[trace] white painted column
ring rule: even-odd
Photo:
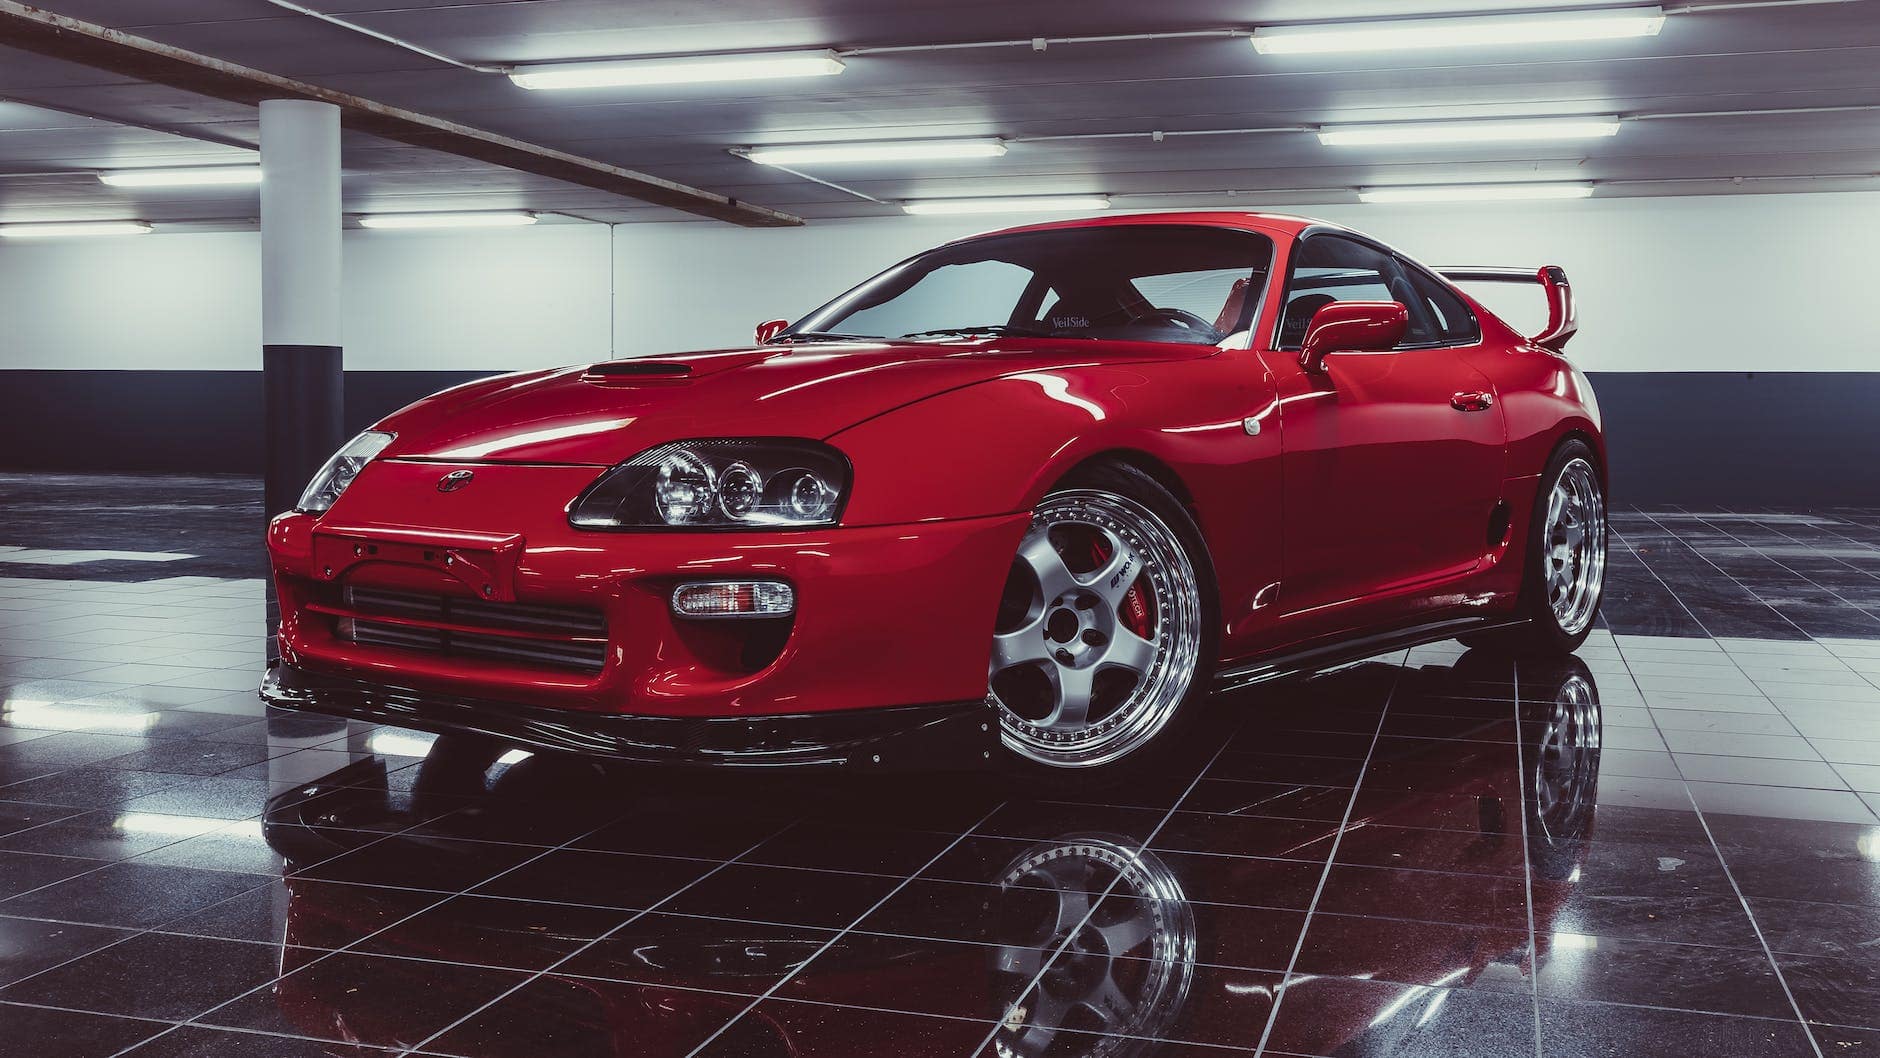
[[[341,316],[340,131],[338,106],[305,100],[270,100],[260,103],[261,157],[262,306],[266,468],[265,501],[269,518],[292,507],[310,477],[343,441],[343,384]]]

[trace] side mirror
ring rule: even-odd
[[[1407,326],[1408,314],[1405,306],[1396,302],[1370,301],[1342,301],[1324,305],[1315,312],[1306,331],[1299,356],[1301,367],[1309,373],[1323,373],[1326,355],[1336,352],[1379,351],[1393,348],[1401,341]]]
[[[784,319],[776,319],[759,323],[755,329],[756,344],[763,344],[769,342],[789,326],[789,321]]]

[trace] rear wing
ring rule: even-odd
[[[1549,309],[1548,323],[1542,331],[1528,339],[1536,344],[1559,353],[1578,330],[1577,309],[1565,272],[1559,266],[1547,265],[1537,269],[1485,266],[1438,267],[1438,272],[1452,282],[1538,282],[1545,292]]]

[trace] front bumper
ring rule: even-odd
[[[910,703],[972,701],[984,696],[993,619],[1015,550],[1030,521],[1025,513],[891,525],[860,525],[776,532],[594,532],[568,526],[566,504],[600,472],[594,467],[527,466],[375,460],[325,515],[285,514],[271,522],[268,545],[281,607],[280,654],[304,672],[410,689],[435,698],[475,700],[607,716],[747,720],[878,709]],[[604,622],[604,640],[587,631],[582,644],[605,660],[583,670],[520,657],[402,647],[347,634],[348,590],[407,591],[503,606],[569,608]],[[795,589],[796,609],[783,635],[758,636],[765,623],[675,619],[668,603],[674,586],[688,580],[748,579],[785,580]],[[440,475],[474,467],[474,485],[448,493],[436,491]]]
[[[260,687],[261,698],[276,707],[352,718],[439,733],[474,733],[529,747],[656,764],[750,767],[805,767],[937,771],[986,768],[997,740],[994,712],[984,700],[833,712],[740,718],[634,716],[537,707],[458,697],[310,673],[281,660],[270,667]]]

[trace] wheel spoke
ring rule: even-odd
[[[1108,539],[1112,549],[1111,557],[1097,570],[1078,579],[1081,585],[1099,595],[1113,608],[1119,605],[1141,571],[1141,559],[1135,550],[1111,534]]]
[[[1106,654],[1099,663],[1099,667],[1114,667],[1128,670],[1142,677],[1149,672],[1155,660],[1157,649],[1154,643],[1137,635],[1119,624]]]
[[[994,634],[991,671],[997,673],[1016,666],[1041,664],[1051,661],[1042,629],[1042,616],[1011,632]]]
[[[1053,598],[1076,589],[1077,583],[1075,578],[1050,540],[1048,533],[1037,533],[1026,540],[1020,550],[1019,557],[1030,567],[1038,581],[1044,601],[1048,604]]]
[[[1044,722],[1045,727],[1051,729],[1077,729],[1083,727],[1088,717],[1093,681],[1093,670],[1086,668],[1075,668],[1054,664],[1049,670],[1053,679],[1055,698],[1052,711]]]
[[[1104,939],[1106,952],[1113,957],[1133,952],[1154,934],[1154,921],[1151,915],[1139,914],[1107,926],[1092,926]]]
[[[1079,888],[1059,889],[1056,894],[1057,900],[1056,919],[1051,931],[1051,937],[1061,937],[1078,928],[1083,924],[1092,906],[1090,893]]]

